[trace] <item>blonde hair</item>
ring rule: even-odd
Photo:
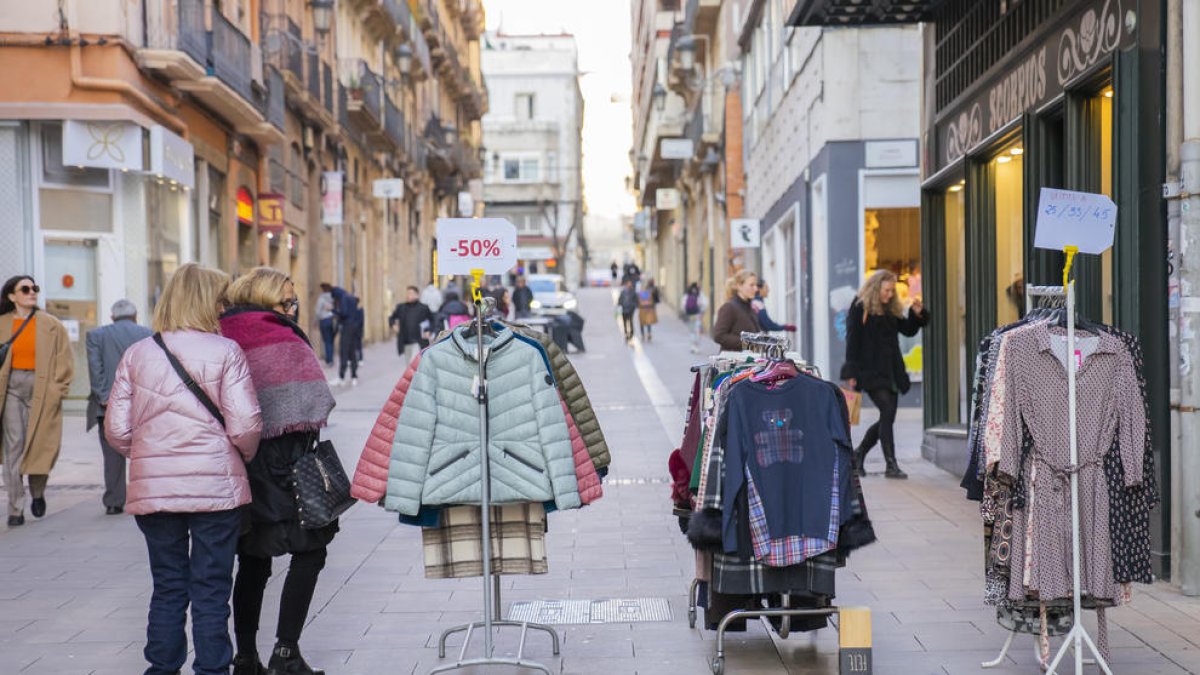
[[[169,280],[154,311],[153,327],[156,332],[166,332],[182,330],[193,330],[211,333],[220,333],[219,307],[224,301],[224,294],[230,283],[230,277],[222,271],[189,263],[180,267]]]
[[[749,270],[743,269],[735,274],[733,277],[729,278],[726,284],[726,291],[727,299],[732,299],[738,296],[738,288],[751,278],[757,278],[757,274]]]
[[[246,274],[239,277],[231,283],[226,293],[230,305],[247,305],[271,309],[284,301],[286,285],[292,281],[289,276],[282,272],[269,267],[256,267]]]
[[[882,269],[872,274],[863,284],[857,295],[858,300],[864,307],[864,316],[890,314],[899,317],[903,317],[903,310],[898,295],[894,292],[891,300],[885,308],[880,299],[882,285],[887,282],[896,283],[898,279],[897,275],[890,270]]]

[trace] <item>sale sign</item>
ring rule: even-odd
[[[1118,208],[1112,200],[1105,195],[1064,190],[1043,187],[1040,194],[1035,233],[1035,248],[1061,250],[1067,246],[1077,246],[1080,253],[1101,254],[1113,245]]]
[[[513,223],[501,218],[438,218],[436,226],[439,274],[470,274],[472,270],[481,269],[486,274],[504,274],[517,264],[517,232]]]

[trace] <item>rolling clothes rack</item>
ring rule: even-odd
[[[498,580],[492,573],[490,479],[488,411],[488,393],[485,363],[487,351],[482,338],[485,328],[485,316],[494,309],[495,299],[483,296],[480,289],[484,270],[471,270],[474,280],[473,299],[476,310],[475,323],[478,373],[473,384],[473,394],[478,403],[480,424],[481,470],[482,574],[484,591],[483,620],[450,628],[444,631],[439,640],[439,658],[445,658],[447,637],[465,631],[465,637],[456,663],[439,666],[428,672],[432,675],[476,666],[503,665],[531,669],[551,675],[551,671],[545,665],[524,659],[523,653],[529,629],[548,633],[552,641],[552,653],[556,656],[560,654],[560,640],[555,630],[550,626],[529,622],[521,622],[497,619],[500,605],[500,592]],[[495,628],[514,627],[520,628],[520,639],[515,658],[498,658],[494,656],[493,635]],[[482,629],[484,634],[484,656],[467,660],[466,653],[475,629]]]

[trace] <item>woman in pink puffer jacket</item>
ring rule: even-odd
[[[223,424],[186,385],[172,366],[164,349],[152,339],[145,339],[128,348],[118,367],[105,415],[105,435],[116,450],[129,458],[127,504],[146,540],[153,582],[145,658],[152,665],[147,673],[177,673],[187,656],[186,617],[190,598],[195,654],[193,666],[196,675],[228,674],[233,655],[228,628],[234,557],[241,521],[240,508],[252,500],[245,466],[258,447],[262,422],[257,397],[242,349],[234,342],[220,336],[218,318],[230,277],[219,271],[188,263],[178,270],[167,285],[156,309],[153,322],[165,345],[224,417]]]

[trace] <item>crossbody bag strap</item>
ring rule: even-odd
[[[22,323],[18,328],[18,329],[5,344],[5,346],[11,346],[27,326],[31,319],[35,316],[38,307],[34,307],[29,316]]]
[[[185,385],[220,424],[224,428],[226,424],[225,418],[216,405],[207,394],[194,380],[170,350],[166,346],[161,333],[155,333],[153,339],[166,355],[171,365]]]

